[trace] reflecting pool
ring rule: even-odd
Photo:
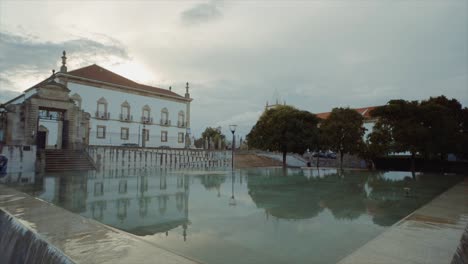
[[[134,234],[153,244],[204,263],[335,263],[381,233],[387,228],[459,181],[462,177],[451,175],[421,174],[412,175],[407,172],[383,172],[347,171],[339,174],[336,170],[266,169],[255,169],[206,171],[150,169],[48,174],[42,176],[14,175],[4,176],[0,181],[78,214]]]

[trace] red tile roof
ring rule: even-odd
[[[354,110],[361,114],[364,118],[365,119],[370,119],[371,117],[370,115],[370,111],[378,107],[379,106],[373,106],[369,107],[357,108],[353,109]],[[331,112],[322,112],[324,113],[320,113],[316,114],[316,116],[322,119],[326,119],[330,116]]]
[[[98,81],[103,82],[134,88],[138,90],[143,90],[169,96],[176,97],[185,98],[169,90],[161,88],[140,84],[124,77],[115,73],[95,64],[88,66],[71,71],[67,73],[69,75]]]

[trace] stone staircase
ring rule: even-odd
[[[60,171],[86,170],[95,170],[96,168],[94,163],[86,152],[82,150],[45,150],[45,171],[49,172]]]

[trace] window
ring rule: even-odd
[[[104,119],[108,119],[109,117],[107,110],[108,103],[107,102],[105,98],[101,97],[97,102],[97,105],[96,118]]]
[[[169,125],[169,119],[168,112],[167,108],[163,108],[161,111],[161,125]]]
[[[180,111],[178,115],[178,127],[185,127],[185,121],[184,123],[185,115],[183,111]]]
[[[143,129],[143,137],[145,141],[149,141],[149,130],[147,129]]]
[[[182,133],[178,133],[178,141],[179,143],[183,143],[184,141],[184,133],[180,132]]]
[[[145,105],[142,110],[142,122],[150,122],[150,112],[151,110],[149,106],[147,105]]]
[[[161,131],[161,142],[167,142],[167,131]]]
[[[121,139],[124,140],[128,140],[129,138],[129,128],[122,127],[121,130]]]
[[[106,136],[106,126],[102,126],[98,125],[97,128],[97,138],[105,138]]]
[[[95,182],[94,189],[94,196],[102,196],[103,194],[103,183],[101,182]]]
[[[119,193],[124,194],[122,193],[127,193],[127,180],[120,180],[119,183]]]
[[[126,121],[131,121],[130,110],[130,106],[128,102],[126,100],[121,106],[121,120]]]

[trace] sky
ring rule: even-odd
[[[421,100],[441,95],[459,100],[464,106],[468,106],[468,0],[407,0],[388,0],[232,1],[11,1],[0,0],[0,103],[12,98],[50,75],[52,69],[60,70],[61,52],[66,49],[68,70],[72,70],[95,63],[119,74],[144,84],[165,88],[172,86],[172,90],[183,95],[186,81],[190,83],[190,93],[194,100],[191,105],[191,122],[193,135],[199,136],[206,127],[221,127],[226,135],[230,124],[238,124],[238,134],[245,137],[264,110],[266,102],[279,101],[313,113],[326,112],[335,107],[362,107],[386,104],[390,99]]]

